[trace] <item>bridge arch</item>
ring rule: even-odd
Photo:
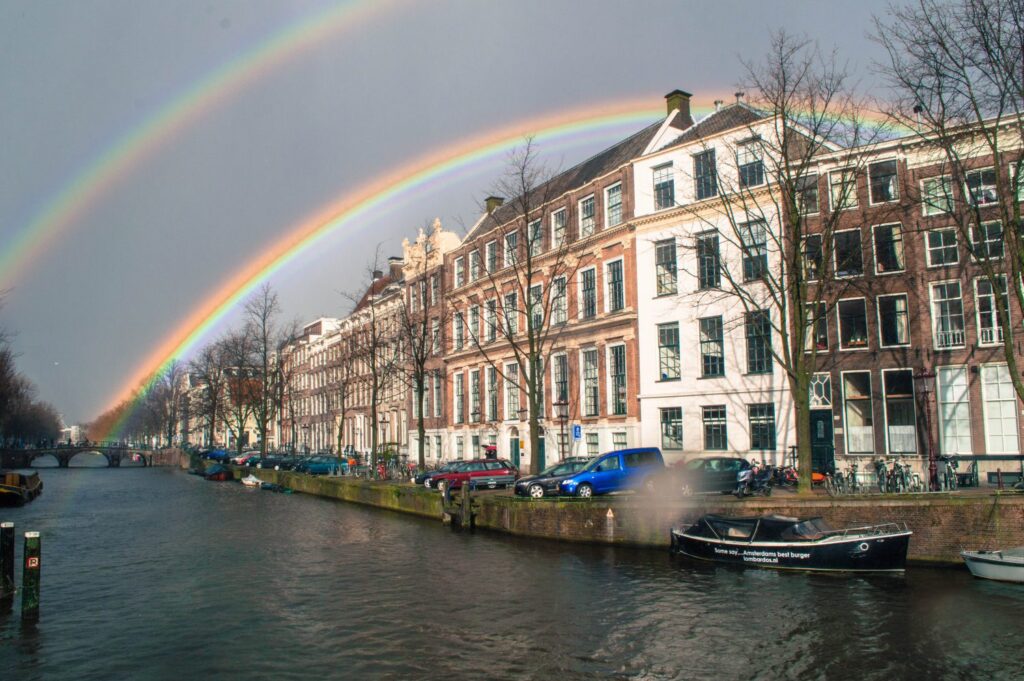
[[[41,460],[42,466],[39,467],[62,467],[60,459],[55,452],[44,451],[33,455],[28,461],[28,467],[37,467],[37,461]]]
[[[87,455],[89,460],[95,460],[94,455],[103,457],[106,467],[110,467],[117,464],[112,463],[112,459],[108,453],[102,450],[94,448],[83,448],[76,451],[67,453],[65,467],[71,467],[71,463],[75,460],[84,461],[79,457],[82,455]],[[98,467],[100,466],[83,466],[80,465],[76,467]]]

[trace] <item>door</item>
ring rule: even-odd
[[[510,458],[513,465],[518,469],[520,466],[520,444],[518,435],[516,434],[511,436],[509,441],[510,451]]]
[[[538,466],[537,470],[541,471],[545,469],[545,439],[542,433],[539,440],[539,445],[537,454],[538,460]]]
[[[810,411],[810,439],[812,450],[812,471],[821,473],[828,472],[834,472],[835,468],[834,449],[833,414],[831,410],[814,409]]]
[[[620,455],[614,455],[606,458],[599,463],[594,469],[592,480],[594,491],[598,493],[606,493],[622,489],[624,481],[625,474],[620,461]]]

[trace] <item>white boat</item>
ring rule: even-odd
[[[1002,551],[962,551],[961,554],[968,568],[974,577],[1008,582],[1024,583],[1024,546]]]
[[[241,479],[241,483],[248,487],[252,487],[259,488],[262,482],[259,478],[251,474]]]

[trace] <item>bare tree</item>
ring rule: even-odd
[[[144,402],[158,431],[164,438],[168,446],[172,444],[179,420],[182,382],[184,367],[178,360],[171,360],[166,367],[162,369],[145,394]]]
[[[363,379],[359,372],[358,367],[365,359],[364,351],[352,336],[346,334],[339,340],[340,346],[333,362],[331,393],[335,412],[338,423],[336,432],[337,450],[340,457],[344,444],[344,431],[346,419],[355,403],[354,394],[359,384]]]
[[[958,0],[951,2],[916,0],[905,6],[892,8],[887,18],[875,18],[875,39],[887,50],[888,62],[878,65],[894,95],[888,112],[895,121],[911,129],[919,140],[935,150],[939,176],[926,182],[921,195],[927,214],[943,216],[957,229],[959,241],[967,246],[973,265],[988,288],[997,323],[991,328],[1002,349],[1017,396],[1024,401],[1024,381],[1016,352],[1019,336],[1010,320],[1008,284],[1019,306],[1024,306],[1024,233],[1021,220],[1021,200],[1024,196],[1022,149],[1024,142],[1024,0]]]
[[[207,442],[212,445],[215,441],[216,426],[223,419],[226,384],[226,356],[222,343],[216,342],[204,347],[190,363],[190,368],[200,387],[198,412],[203,421],[207,436]]]
[[[224,371],[225,407],[226,422],[235,439],[237,450],[240,454],[245,444],[243,436],[247,426],[253,418],[256,403],[260,395],[258,370],[254,367],[255,351],[254,337],[250,330],[243,330],[230,333],[220,341],[225,363]]]
[[[269,283],[264,283],[256,293],[246,302],[245,309],[247,321],[246,329],[252,336],[253,367],[256,375],[253,387],[255,393],[252,397],[252,414],[255,421],[260,442],[261,455],[265,456],[267,451],[267,432],[275,416],[277,405],[275,398],[277,391],[276,382],[279,376],[274,367],[273,355],[281,340],[282,330],[277,327],[277,318],[281,311],[277,295],[273,290]]]

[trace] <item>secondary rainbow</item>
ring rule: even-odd
[[[316,13],[289,25],[262,43],[225,64],[193,85],[151,116],[108,146],[54,195],[0,253],[0,288],[9,286],[71,225],[99,198],[142,161],[165,144],[178,132],[280,64],[296,56],[317,43],[364,25],[373,18],[390,10],[399,3],[395,0],[352,0]]]

